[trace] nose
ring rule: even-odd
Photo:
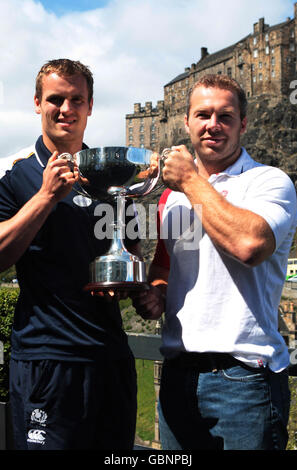
[[[208,121],[207,126],[207,130],[209,130],[213,132],[216,132],[220,130],[220,123],[217,115],[215,114],[217,113],[212,113]]]
[[[71,101],[67,99],[64,99],[64,100],[61,106],[60,107],[60,112],[64,114],[68,113],[72,111]]]

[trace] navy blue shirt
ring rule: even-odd
[[[52,359],[82,361],[90,361],[101,358],[106,354],[117,359],[129,354],[126,334],[122,328],[122,322],[118,302],[108,302],[104,299],[83,291],[83,287],[89,282],[89,265],[95,257],[106,252],[110,245],[110,239],[98,240],[94,234],[94,226],[99,219],[93,215],[97,201],[86,207],[81,207],[75,203],[76,193],[73,189],[66,198],[58,202],[26,251],[16,264],[17,275],[20,287],[20,295],[16,306],[12,336],[12,358],[26,360],[39,359]],[[44,144],[41,135],[36,143],[35,152],[15,163],[0,181],[0,221],[11,218],[41,187],[44,169],[51,154]],[[126,240],[126,246],[137,243],[138,239],[132,241]]]

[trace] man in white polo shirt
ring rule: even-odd
[[[145,318],[157,319],[164,310],[166,303],[162,350],[165,357],[160,390],[159,417],[162,449],[285,449],[287,441],[287,425],[289,406],[288,379],[286,369],[289,363],[289,355],[283,339],[278,331],[278,307],[285,277],[288,254],[296,227],[296,191],[289,177],[279,169],[256,163],[240,145],[240,137],[246,129],[246,115],[247,103],[245,94],[236,81],[224,76],[210,75],[196,83],[189,95],[185,127],[191,139],[195,153],[195,161],[185,146],[173,147],[166,160],[163,171],[163,178],[167,188],[159,203],[159,239],[154,259],[150,269],[151,289],[133,300],[138,312]],[[181,226],[180,234],[176,235],[177,228]]]

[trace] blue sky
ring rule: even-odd
[[[72,11],[86,11],[104,7],[108,4],[110,0],[39,0],[41,4],[45,7],[46,10],[55,13],[58,17]]]

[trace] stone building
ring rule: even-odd
[[[294,5],[294,17],[274,26],[269,26],[262,17],[253,26],[253,32],[234,44],[219,51],[210,54],[205,46],[201,48],[201,58],[164,86],[164,100],[157,102],[157,106],[153,107],[151,102],[146,102],[144,107],[139,103],[134,104],[134,114],[126,114],[126,146],[144,147],[159,150],[171,145],[183,143],[187,138],[184,128],[183,119],[186,109],[186,98],[189,89],[199,77],[209,73],[224,74],[234,78],[240,83],[245,90],[248,98],[265,95],[279,98],[283,95],[288,96],[290,83],[296,76],[297,1]]]

